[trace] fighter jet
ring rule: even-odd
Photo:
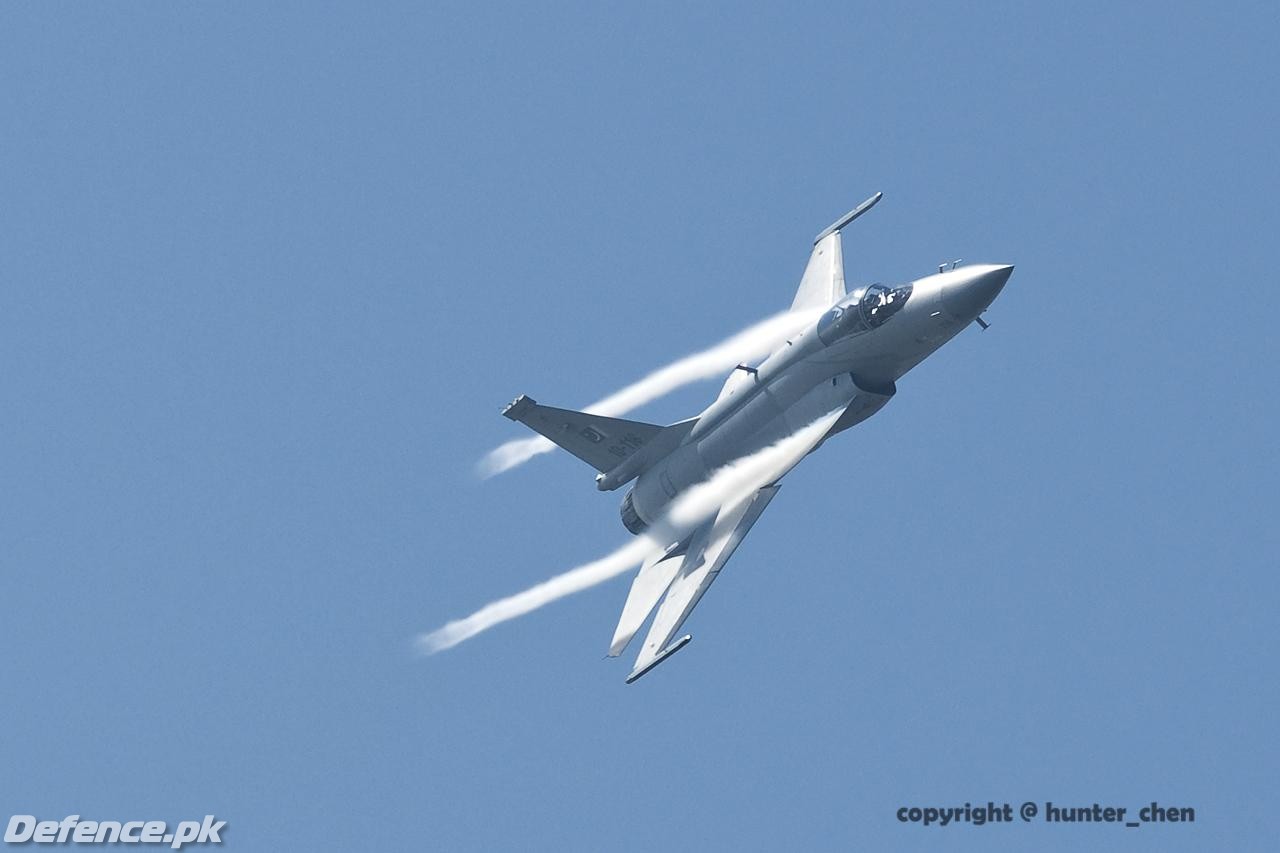
[[[894,286],[871,284],[846,291],[841,231],[882,199],[878,192],[818,234],[790,310],[817,318],[756,366],[742,365],[732,371],[715,401],[696,417],[664,426],[544,406],[526,396],[518,397],[502,414],[531,428],[596,469],[599,490],[614,490],[633,482],[621,503],[622,524],[635,535],[661,520],[668,505],[718,469],[825,419],[828,429],[808,432],[816,438],[795,457],[796,462],[829,438],[873,416],[896,394],[896,381],[972,322],[987,327],[981,316],[1009,280],[1012,264],[941,265],[937,274]],[[646,559],[633,582],[609,650],[611,658],[621,654],[656,606],[657,611],[627,683],[633,682],[689,643],[691,635],[672,640],[752,526],[780,489],[778,479],[720,509],[693,532]]]

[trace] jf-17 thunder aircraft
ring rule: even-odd
[[[502,411],[507,418],[521,422],[596,469],[599,490],[614,490],[634,481],[621,503],[622,523],[634,535],[661,521],[664,510],[684,492],[707,480],[717,469],[777,442],[826,417],[830,424],[795,455],[795,462],[833,436],[873,416],[896,394],[896,381],[972,322],[987,326],[981,316],[1004,287],[1013,270],[1012,264],[942,265],[938,273],[894,287],[872,284],[846,291],[840,231],[882,199],[878,192],[818,234],[792,304],[792,312],[809,312],[817,319],[755,366],[741,365],[731,372],[717,399],[698,416],[667,427],[544,406],[522,395]],[[608,654],[619,656],[655,607],[659,607],[627,683],[631,683],[689,643],[690,635],[672,640],[751,527],[780,489],[776,479],[744,498],[736,496],[688,535],[645,560],[633,583]]]

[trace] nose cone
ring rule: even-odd
[[[948,313],[959,319],[971,320],[986,310],[1006,284],[1014,268],[1012,265],[973,265],[955,271],[962,274],[944,284],[942,294],[943,304]]]

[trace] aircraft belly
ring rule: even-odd
[[[736,415],[697,444],[699,454],[706,468],[711,470],[781,440],[827,413],[846,406],[858,392],[848,375],[844,375],[833,381],[820,382],[785,408],[777,404],[776,397],[772,402],[772,411],[762,410],[760,417],[739,419]]]
[[[780,416],[784,409],[770,389],[766,388],[754,396],[750,401],[697,443],[698,452],[705,464],[711,467],[717,467],[744,454],[738,449],[745,446],[751,437]]]
[[[689,443],[678,448],[659,464],[644,472],[637,478],[631,493],[633,507],[642,520],[651,525],[657,521],[670,501],[691,486],[708,478],[710,474],[695,444]]]
[[[715,469],[783,439],[829,412],[846,407],[859,392],[849,376],[844,374],[811,386],[788,405],[782,406],[772,386],[764,389],[702,439],[682,446],[660,463],[638,476],[632,491],[632,507],[647,524],[655,524],[671,501],[690,487],[706,480]],[[797,386],[783,386],[784,391],[793,394]]]

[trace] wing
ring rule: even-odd
[[[767,484],[721,505],[713,517],[695,530],[675,548],[649,558],[635,580],[610,650],[611,657],[619,654],[635,633],[664,590],[665,594],[627,683],[631,683],[683,647],[691,638],[686,636],[671,644],[672,640],[708,588],[779,489],[779,481],[811,451],[815,449],[843,413],[844,408],[836,408],[803,427],[785,440],[789,445],[782,457],[772,461],[759,480]]]
[[[673,645],[669,644],[738,546],[780,488],[776,483],[758,490],[733,507],[723,507],[714,520],[705,524],[695,532],[670,585],[650,629],[632,672],[625,681],[630,684],[684,646],[692,637],[686,636]],[[658,562],[658,566],[672,562],[672,557]]]
[[[616,657],[621,654],[647,618],[671,583],[682,564],[686,550],[678,548],[673,552],[657,551],[644,562],[632,585],[608,653],[608,657]]]
[[[840,230],[875,205],[883,195],[878,193],[846,214],[822,232],[815,238],[814,247],[791,307],[791,312],[827,308],[846,294]]]

